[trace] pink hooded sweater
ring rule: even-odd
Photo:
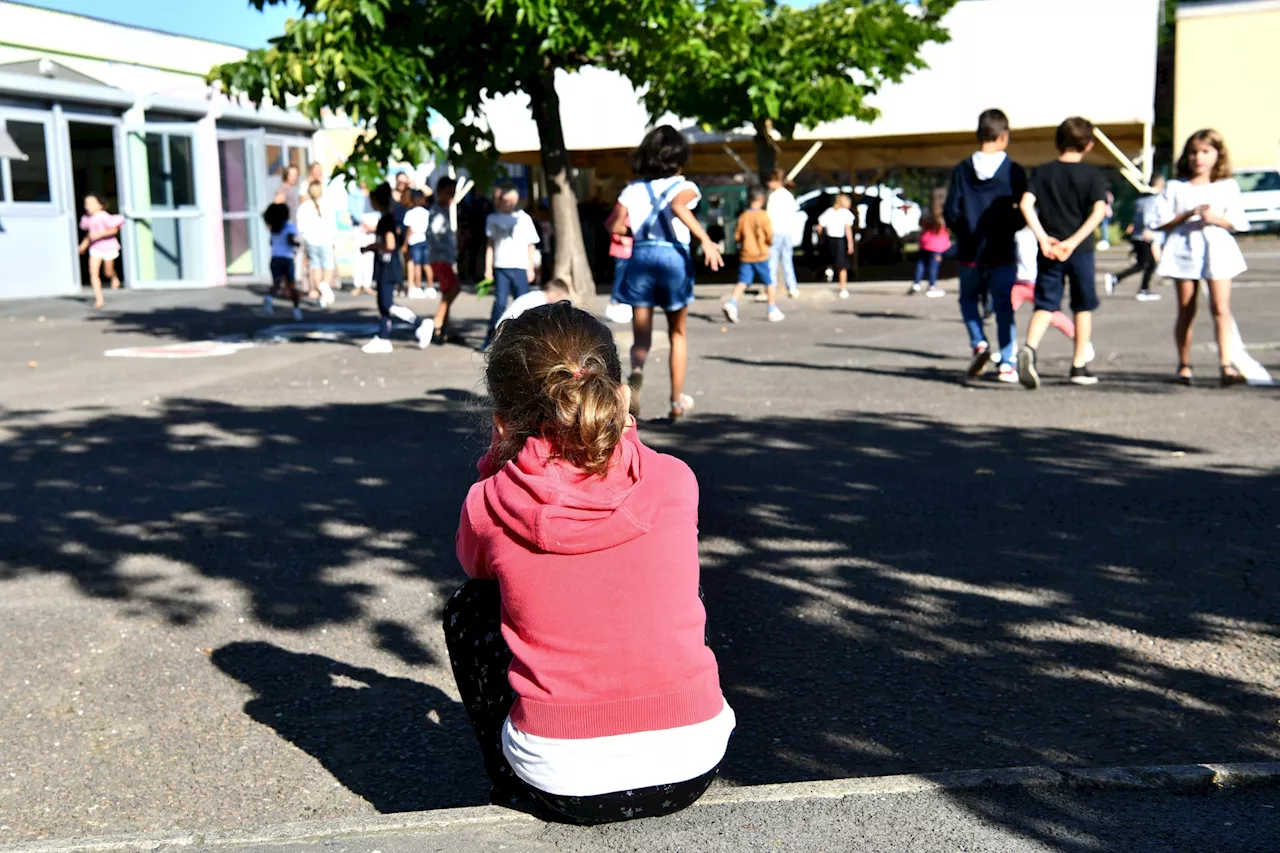
[[[704,642],[705,612],[698,594],[697,518],[698,486],[692,471],[683,462],[642,445],[633,424],[624,433],[605,477],[589,475],[555,458],[546,439],[529,438],[518,457],[494,471],[488,456],[480,462],[481,480],[472,486],[462,509],[456,553],[467,575],[500,582],[502,634],[514,654],[507,678],[517,696],[509,718],[521,732],[550,738],[583,739],[687,726],[713,719],[724,707],[714,655]]]

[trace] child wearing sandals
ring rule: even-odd
[[[1230,309],[1231,281],[1248,268],[1232,232],[1249,230],[1238,183],[1232,177],[1228,153],[1221,133],[1207,128],[1192,135],[1187,141],[1177,165],[1177,179],[1167,185],[1158,204],[1164,223],[1159,229],[1168,233],[1156,274],[1177,280],[1179,306],[1174,335],[1179,357],[1177,381],[1188,386],[1193,383],[1191,355],[1192,327],[1197,310],[1199,281],[1207,281],[1218,347],[1221,385],[1230,386],[1247,381],[1231,361],[1237,334]]]
[[[635,240],[624,277],[617,294],[620,302],[632,306],[633,345],[631,349],[631,372],[628,383],[632,391],[632,414],[638,414],[644,367],[651,343],[654,307],[661,308],[666,313],[670,343],[671,420],[677,420],[693,407],[693,399],[683,391],[687,358],[687,309],[694,299],[694,270],[690,242],[695,236],[700,243],[706,265],[716,271],[724,264],[720,250],[691,212],[702,196],[697,186],[680,174],[689,156],[689,145],[681,133],[667,124],[649,131],[629,160],[637,179],[623,190],[611,217],[613,234],[625,234],[629,227]]]
[[[546,819],[588,825],[671,814],[695,803],[714,779],[736,721],[721,692],[715,656],[705,643],[705,612],[700,598],[697,546],[698,482],[684,462],[648,448],[639,440],[613,336],[601,321],[564,301],[528,310],[501,326],[487,355],[486,384],[494,406],[492,443],[462,509],[457,539],[457,557],[470,578],[444,607],[443,626],[453,672],[491,780],[493,803],[529,804]]]

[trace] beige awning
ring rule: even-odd
[[[5,130],[0,129],[0,159],[12,159],[25,161],[29,158],[20,150]]]

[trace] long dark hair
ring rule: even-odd
[[[639,145],[629,157],[629,163],[636,176],[644,181],[670,177],[679,174],[688,160],[690,151],[688,142],[681,133],[669,125],[663,125],[650,130]]]

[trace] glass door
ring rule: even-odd
[[[195,129],[192,125],[148,123],[139,127],[126,127],[124,133],[128,179],[125,186],[127,203],[126,257],[131,259],[128,279],[143,287],[198,283],[204,279],[204,222],[198,199],[195,162]]]
[[[218,150],[221,181],[222,221],[226,270],[228,277],[247,277],[268,275],[269,245],[261,214],[271,199],[262,197],[269,191],[258,177],[266,171],[264,130],[250,131],[219,131],[218,136]]]

